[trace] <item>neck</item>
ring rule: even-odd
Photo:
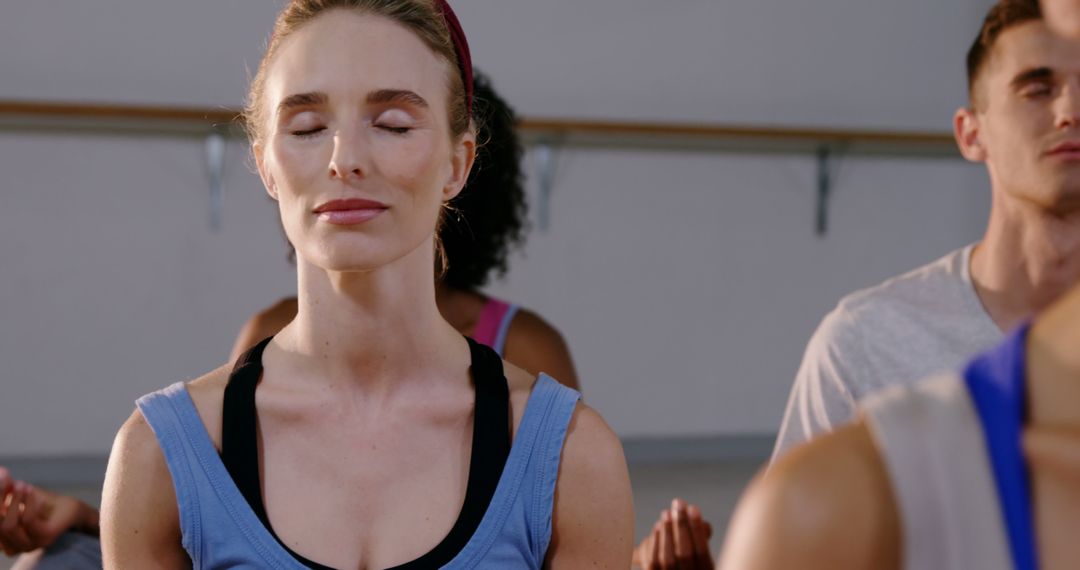
[[[995,191],[989,224],[984,238],[972,254],[971,273],[976,291],[991,317],[1002,330],[1009,330],[1031,315],[1049,306],[1074,284],[1080,281],[1080,210],[1049,211],[1034,204],[1008,197],[1005,192]]]
[[[292,361],[293,366],[304,371],[302,376],[332,383],[364,384],[389,386],[407,378],[438,378],[438,371],[456,369],[463,356],[468,363],[464,340],[441,316],[436,304],[432,248],[422,245],[409,254],[389,264],[368,272],[343,272],[327,271],[298,258],[298,311],[295,320],[275,337],[275,346]]]

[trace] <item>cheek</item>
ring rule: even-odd
[[[444,165],[446,161],[441,159],[446,150],[430,137],[418,137],[402,141],[380,154],[379,162],[381,173],[396,186],[409,189],[417,200],[430,195],[441,195]]]
[[[329,151],[321,144],[289,144],[283,141],[274,143],[270,147],[268,166],[275,179],[279,194],[284,195],[295,195],[301,193],[303,188],[315,180],[325,175],[328,169]]]
[[[1026,158],[1037,147],[1043,128],[1040,124],[1042,120],[1036,113],[1032,113],[1030,109],[1013,108],[1004,111],[993,121],[985,127],[986,136],[984,141],[990,151],[1000,156],[1004,154],[1009,159],[1014,161],[1018,159]]]
[[[290,241],[298,247],[307,241],[304,236],[308,231],[313,219],[305,215],[310,207],[311,198],[304,195],[307,191],[317,188],[319,181],[327,178],[328,160],[326,150],[315,144],[299,145],[279,140],[271,143],[267,149],[266,166],[274,181],[279,216],[283,227]]]

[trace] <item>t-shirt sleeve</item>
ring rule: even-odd
[[[865,368],[866,357],[862,338],[857,329],[855,319],[841,306],[825,317],[809,341],[789,397],[772,457],[773,461],[787,451],[823,433],[828,432],[855,419],[857,414],[857,396],[851,387],[858,384],[854,372]]]

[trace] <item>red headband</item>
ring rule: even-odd
[[[470,116],[472,115],[474,94],[473,77],[473,71],[470,51],[466,37],[460,23],[452,9],[446,0],[435,0],[435,5],[440,11],[448,27],[458,59],[459,67],[464,85],[467,111]]]

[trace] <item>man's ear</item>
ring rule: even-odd
[[[273,178],[266,166],[264,154],[264,149],[261,144],[257,143],[252,146],[253,155],[255,159],[257,170],[266,190],[272,199],[278,201],[278,192]]]
[[[463,189],[467,181],[476,157],[477,146],[475,132],[466,132],[455,145],[451,159],[451,168],[450,175],[443,189],[443,202],[448,201],[457,196]]]
[[[953,124],[954,136],[962,156],[966,159],[973,162],[984,162],[987,158],[987,151],[982,139],[981,122],[976,111],[970,108],[960,108],[954,115]]]

